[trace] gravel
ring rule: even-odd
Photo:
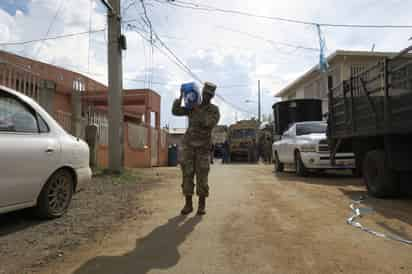
[[[92,182],[74,196],[71,207],[66,215],[58,219],[46,221],[39,220],[31,216],[30,210],[21,211],[0,215],[0,274],[5,273],[9,274],[36,273],[36,269],[41,267],[53,260],[57,260],[80,245],[86,245],[92,241],[100,241],[119,224],[139,214],[151,214],[139,206],[138,194],[153,185],[153,179],[145,178],[136,171],[128,171],[120,176],[110,176],[101,174],[93,178]]]

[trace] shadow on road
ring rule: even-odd
[[[342,171],[337,171],[335,172],[331,171],[319,173],[311,173],[306,177],[300,177],[296,175],[293,171],[287,171],[280,173],[276,173],[275,175],[280,182],[289,182],[287,181],[300,182],[310,184],[324,185],[329,186],[346,186],[350,185],[355,186],[362,186],[363,184],[361,179],[353,177],[350,173]]]
[[[44,221],[34,218],[29,210],[21,210],[15,212],[4,214],[0,214],[0,237],[15,233],[40,224]]]
[[[153,269],[167,269],[173,267],[179,262],[180,256],[178,248],[185,240],[202,218],[198,216],[188,219],[183,216],[178,216],[171,219],[166,223],[158,227],[145,237],[137,240],[136,244],[136,248],[132,251],[122,256],[102,257],[97,257],[86,263],[73,273],[77,274],[144,274]]]

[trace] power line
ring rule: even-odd
[[[57,17],[61,10],[65,1],[66,0],[60,0],[59,5],[49,25],[45,35],[44,38],[47,38]],[[34,55],[36,57],[37,57],[41,50],[43,46],[43,42],[39,47]]]
[[[186,65],[180,59],[170,48],[168,48],[166,44],[162,43],[161,39],[157,36],[156,32],[153,29],[153,33],[156,38],[169,53],[173,56],[175,60],[172,60],[170,56],[164,52],[161,48],[154,43],[153,45],[163,54],[168,58],[175,64],[183,71],[191,76],[197,81],[203,85],[203,81]],[[222,95],[216,93],[216,97],[220,99],[223,102],[234,109],[244,113],[251,114],[255,115],[254,114],[248,111],[238,107],[238,106],[225,99]],[[150,43],[150,40],[143,35],[142,33],[135,29],[136,33],[137,33],[145,40]]]
[[[243,16],[264,19],[275,21],[279,21],[289,23],[308,25],[312,25],[314,26],[318,25],[324,27],[347,28],[377,28],[396,29],[394,28],[403,29],[408,29],[412,28],[412,25],[400,25],[378,24],[365,25],[361,24],[341,24],[325,23],[288,18],[273,16],[266,16],[238,10],[225,9],[212,6],[206,5],[197,4],[189,2],[174,0],[176,1],[171,1],[151,0],[163,4],[169,4],[169,5],[181,8],[210,12],[214,12],[225,13]]]
[[[142,7],[143,7],[144,15],[145,20],[143,21],[148,25],[150,32],[150,40],[153,45],[153,29],[151,21],[149,17],[148,16],[147,11],[144,0],[140,0]]]
[[[89,30],[88,39],[88,53],[87,68],[89,72],[90,70],[90,60],[91,42],[91,34],[90,34],[92,26],[92,19],[93,7],[93,3],[94,2],[90,1],[89,14],[89,25],[88,32]]]
[[[247,84],[243,85],[230,85],[224,86],[226,85],[220,86],[219,85],[219,89],[227,89],[238,88],[242,88],[251,87],[251,85]],[[167,86],[169,85],[174,86],[178,86],[181,84],[176,84],[165,82],[163,82],[153,81],[152,84],[156,85]],[[145,82],[146,80],[144,79],[128,78],[126,76],[125,80],[136,82]]]
[[[93,33],[101,32],[106,31],[106,26],[105,28],[99,29],[94,30],[90,31],[79,32],[67,34],[52,36],[46,38],[42,38],[30,40],[22,41],[8,42],[0,43],[0,46],[8,46],[23,45],[31,43],[41,42],[44,41],[60,39],[69,37],[73,37],[77,36],[86,35]]]
[[[253,34],[246,32],[229,28],[223,26],[219,26],[217,27],[224,30],[248,36],[255,39],[262,40],[277,47],[279,45],[280,45],[297,49],[304,49],[306,50],[319,52],[319,50],[318,48],[296,45],[284,42],[276,41],[271,40],[259,35]]]
[[[153,71],[154,59],[153,34],[153,30],[152,23],[148,15],[146,7],[144,0],[140,0],[144,13],[144,20],[143,20],[149,28],[150,34],[150,38],[151,50],[149,56],[150,71],[149,76],[149,88],[151,87],[151,83],[153,80]]]

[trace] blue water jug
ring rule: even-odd
[[[184,107],[187,109],[192,109],[195,104],[200,104],[201,100],[200,91],[198,86],[193,82],[189,82],[191,83],[186,83],[182,84],[181,89],[183,91],[184,101]]]

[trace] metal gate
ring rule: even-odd
[[[31,72],[23,68],[0,60],[0,85],[7,86],[5,87],[11,88],[20,92],[34,99],[35,101],[40,102],[40,79],[38,75]]]

